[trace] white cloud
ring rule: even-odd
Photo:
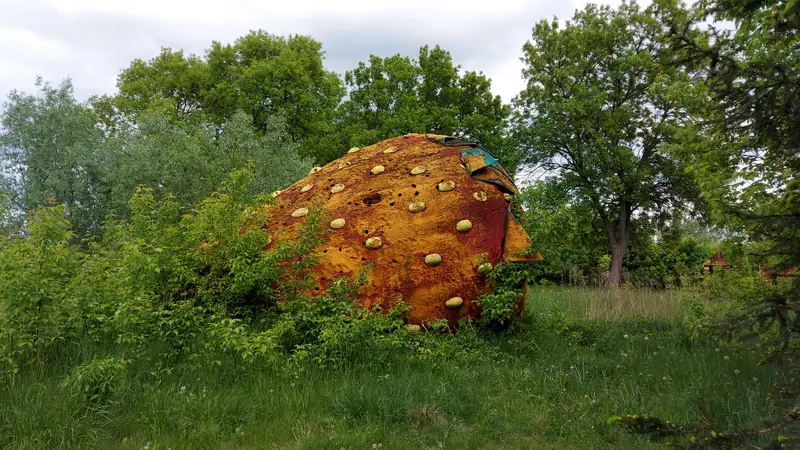
[[[0,58],[3,68],[0,72],[0,95],[4,96],[13,89],[31,92],[37,74],[54,83],[70,76],[80,98],[115,92],[116,75],[135,58],[150,59],[163,47],[181,48],[190,53],[202,54],[213,40],[230,42],[252,29],[262,29],[275,34],[307,34],[322,42],[328,68],[341,74],[372,54],[383,56],[399,53],[414,57],[422,44],[439,45],[451,52],[455,61],[467,70],[481,70],[493,79],[493,91],[509,101],[524,85],[520,75],[521,46],[529,37],[532,26],[541,19],[569,16],[584,3],[512,0],[489,2],[414,0],[397,2],[342,0],[338,1],[178,0],[0,0]]]

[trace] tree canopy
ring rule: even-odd
[[[304,154],[313,157],[322,137],[329,133],[334,110],[344,94],[343,82],[336,74],[324,69],[322,45],[310,37],[299,35],[286,37],[269,34],[262,31],[253,31],[230,44],[213,43],[204,56],[185,55],[183,51],[164,48],[159,55],[148,61],[135,60],[118,77],[118,95],[96,99],[96,108],[103,113],[108,124],[117,124],[126,120],[135,122],[140,115],[156,110],[168,114],[173,121],[212,125],[220,127],[239,110],[252,116],[255,129],[261,133],[268,131],[273,116],[283,116],[287,125],[287,131],[295,143],[301,143]]]
[[[509,115],[509,106],[491,92],[491,82],[484,74],[476,72],[461,73],[461,67],[454,64],[449,52],[437,46],[433,48],[422,46],[417,60],[398,55],[382,58],[371,54],[368,62],[362,62],[354,69],[345,73],[345,82],[349,90],[348,97],[337,109],[337,127],[343,147],[367,145],[402,133],[417,132],[456,135],[479,141],[502,160],[508,152],[506,141],[506,121]],[[506,165],[512,166],[514,161],[509,158]]]
[[[668,29],[656,18],[655,5],[643,10],[636,4],[624,2],[617,10],[606,6],[589,5],[563,24],[557,20],[540,22],[534,27],[532,39],[523,46],[524,75],[528,85],[515,101],[514,127],[522,146],[524,164],[543,168],[561,180],[566,188],[593,208],[602,220],[612,258],[610,284],[620,283],[622,260],[630,240],[634,218],[638,215],[659,215],[685,209],[685,202],[694,199],[694,181],[686,175],[680,163],[662,150],[663,145],[676,141],[676,131],[692,119],[685,104],[704,94],[692,84],[690,73],[671,63],[663,51],[662,38]]]

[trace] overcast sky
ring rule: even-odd
[[[36,75],[55,83],[67,77],[72,78],[78,98],[84,100],[92,94],[114,93],[117,74],[135,58],[151,59],[165,46],[201,55],[213,40],[229,43],[251,30],[261,29],[274,34],[306,34],[322,42],[328,69],[342,74],[370,55],[389,56],[397,53],[415,57],[421,44],[440,45],[451,52],[454,61],[466,70],[481,70],[492,79],[494,92],[508,102],[524,85],[521,79],[521,45],[529,39],[532,27],[537,21],[554,17],[567,18],[587,2],[579,0],[499,0],[478,2],[442,0],[365,1],[345,0],[323,1],[273,0],[0,0],[0,95],[4,99],[12,89],[33,92]],[[596,2],[618,4],[618,0]]]

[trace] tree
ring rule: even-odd
[[[471,72],[461,73],[460,66],[455,65],[449,52],[437,46],[432,49],[427,46],[422,46],[417,61],[398,55],[382,58],[371,54],[368,63],[360,62],[357,68],[345,73],[345,82],[349,90],[348,98],[337,109],[337,124],[342,148],[367,145],[402,133],[415,132],[455,135],[478,141],[497,156],[513,170],[513,161],[502,158],[508,153],[505,139],[509,107],[503,104],[500,97],[491,93],[491,81],[481,73]],[[340,153],[331,152],[327,159],[338,157]]]
[[[155,109],[137,114],[135,123],[120,122],[113,133],[104,133],[99,126],[100,119],[91,109],[75,100],[69,79],[56,87],[39,80],[40,92],[35,96],[12,92],[0,118],[5,129],[0,140],[0,229],[7,228],[19,219],[21,213],[52,202],[62,204],[80,237],[97,233],[109,214],[127,218],[129,200],[140,184],[152,188],[155,194],[170,192],[181,206],[188,207],[208,196],[223,182],[228,173],[254,164],[252,189],[263,193],[287,186],[308,173],[313,162],[299,156],[298,145],[293,142],[284,119],[280,116],[263,117],[260,130],[255,130],[252,117],[237,110],[224,122],[217,126],[195,121],[175,121],[174,111]]]
[[[71,81],[67,79],[55,87],[38,78],[36,86],[40,91],[34,96],[14,91],[10,93],[0,118],[4,130],[0,137],[2,164],[10,174],[8,178],[18,184],[18,194],[13,209],[27,211],[46,203],[52,198],[66,206],[66,210],[79,232],[86,233],[97,230],[103,218],[103,207],[107,193],[100,182],[103,168],[99,165],[103,136],[95,125],[97,120],[89,108],[77,102],[74,96]]]
[[[536,181],[522,190],[519,199],[523,207],[523,225],[544,259],[535,268],[539,277],[555,282],[565,282],[571,284],[582,284],[590,277],[598,278],[595,269],[601,268],[604,262],[606,243],[602,237],[602,224],[597,223],[598,216],[587,202],[576,201],[563,181],[552,178]]]
[[[525,68],[522,73],[528,84],[515,101],[515,131],[523,148],[523,163],[548,170],[566,184],[574,195],[589,204],[602,220],[612,261],[609,279],[611,286],[621,281],[622,262],[629,243],[635,216],[657,215],[684,208],[695,197],[694,184],[679,162],[661,150],[664,145],[675,141],[677,129],[692,120],[683,104],[702,96],[701,89],[691,83],[690,75],[672,63],[663,51],[662,38],[667,30],[655,17],[655,5],[642,10],[634,3],[623,2],[618,9],[590,4],[562,26],[557,20],[540,22],[534,27],[532,39],[523,46]]]
[[[204,57],[193,55],[186,56],[182,50],[163,49],[159,55],[149,61],[135,60],[118,77],[119,92],[115,97],[94,99],[95,109],[102,113],[108,125],[116,127],[122,122],[135,123],[143,113],[158,111],[168,113],[174,123],[210,124],[219,127],[230,119],[240,110],[250,115],[257,132],[265,133],[273,116],[285,117],[287,130],[294,142],[303,144],[303,154],[313,157],[319,149],[321,140],[329,133],[334,110],[339,103],[344,93],[341,79],[334,73],[324,69],[322,45],[309,37],[297,35],[285,37],[268,34],[262,31],[253,31],[231,44],[224,44],[214,41]]]
[[[762,249],[758,259],[772,263],[780,269],[800,266],[800,111],[800,40],[800,4],[796,0],[776,1],[757,0],[745,2],[721,0],[699,4],[691,13],[670,10],[663,19],[670,29],[669,47],[689,69],[701,75],[713,100],[712,107],[704,111],[703,121],[683,145],[674,149],[675,154],[684,160],[701,185],[703,194],[712,206],[716,219],[745,231]],[[735,327],[758,334],[778,328],[779,354],[800,342],[800,307],[800,278],[795,278],[792,288],[765,294],[741,316],[729,322]],[[714,25],[721,21],[735,22],[735,30],[719,29]],[[713,21],[710,27],[703,24],[709,19]]]
[[[210,195],[226,178],[227,174],[246,167],[251,161],[255,166],[251,188],[262,193],[285,187],[306,175],[312,166],[311,162],[300,157],[282,119],[273,116],[266,122],[260,137],[255,131],[251,117],[241,111],[232,115],[218,138],[216,128],[185,124],[179,125],[171,123],[169,115],[161,114],[142,115],[136,127],[125,128],[108,142],[104,165],[108,168],[102,181],[110,187],[110,209],[118,216],[126,217],[128,201],[138,186],[148,186],[156,192],[169,192],[182,206],[191,206]]]

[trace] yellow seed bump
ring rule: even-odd
[[[437,189],[442,192],[446,192],[454,190],[456,186],[455,182],[451,180],[447,180],[438,184]]]
[[[413,175],[418,175],[423,173],[426,171],[426,167],[421,165],[413,168],[410,173]]]
[[[508,193],[504,193],[504,197],[507,202],[511,202],[513,198],[513,196],[512,195]]]
[[[466,232],[472,229],[472,225],[471,221],[465,219],[458,222],[457,221],[456,227],[457,231],[462,232]]]
[[[321,169],[321,167],[313,167],[310,172],[309,175],[319,172]]]
[[[397,148],[393,146],[391,146],[383,151],[383,153],[389,154],[387,153],[393,153],[397,151]]]
[[[380,174],[381,173],[385,171],[385,167],[381,165],[377,165],[371,169],[371,173],[374,175]]]
[[[346,222],[345,223],[345,219],[341,218],[338,218],[330,222],[330,227],[333,229],[340,229],[344,227]]]
[[[478,273],[482,274],[480,275],[485,275],[492,271],[493,267],[492,263],[487,262],[482,264],[478,267]]]
[[[431,266],[438,266],[442,261],[442,256],[437,253],[432,253],[427,255],[426,254],[424,261],[426,265]]]
[[[306,192],[313,188],[313,184],[306,184],[301,190],[301,192]]]
[[[354,147],[352,148],[347,152],[350,153],[354,153],[359,151],[360,149],[358,147]]]
[[[409,204],[408,209],[409,211],[414,212],[414,213],[423,211],[426,207],[425,203],[423,202],[413,202]]]
[[[281,190],[277,190],[273,192],[272,191],[271,196],[274,198],[278,196],[282,191]]]
[[[406,324],[405,327],[406,330],[410,332],[417,332],[421,330],[421,328],[419,325],[413,324]]]
[[[485,202],[488,198],[485,192],[481,191],[480,191],[473,193],[473,197],[477,200],[483,202]]]
[[[448,308],[459,308],[463,303],[463,299],[460,297],[454,297],[449,299],[445,302],[445,306]]]
[[[383,245],[382,240],[380,237],[370,237],[372,238],[368,238],[365,242],[365,246],[368,248],[373,249],[377,249],[381,247]]]
[[[332,193],[337,193],[342,191],[345,187],[345,185],[340,183],[333,186],[330,191]]]
[[[342,169],[343,168],[351,165],[351,162],[347,161],[343,162],[342,162],[338,165],[338,169]]]
[[[308,209],[303,207],[304,208],[299,208],[292,212],[291,216],[296,218],[299,217],[306,216],[308,213]]]

